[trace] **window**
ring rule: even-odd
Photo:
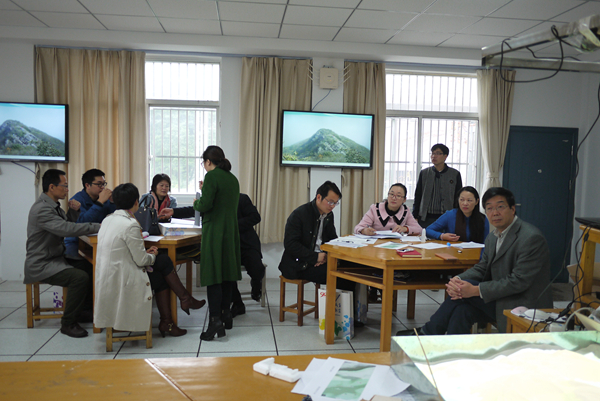
[[[413,199],[420,170],[432,166],[429,155],[431,147],[437,143],[444,143],[451,151],[445,163],[461,172],[463,184],[476,187],[477,181],[478,149],[478,126],[477,79],[473,76],[430,75],[398,72],[388,72],[386,76],[386,105],[387,111],[386,126],[383,199],[387,196],[387,192],[390,186],[397,182],[405,184],[408,190],[407,198]]]
[[[201,161],[201,155],[207,146],[217,144],[218,136],[218,122],[220,78],[219,63],[179,62],[146,61],[146,95],[148,107],[149,159],[149,184],[156,173],[165,173],[171,177],[171,193],[176,194],[195,194],[198,189],[198,181],[202,180],[205,173]]]

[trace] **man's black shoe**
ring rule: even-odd
[[[262,293],[262,289],[260,283],[259,286],[253,286],[251,290],[251,298],[257,302],[260,302]]]
[[[76,338],[80,338],[85,337],[89,334],[86,330],[81,327],[80,327],[78,323],[75,323],[71,325],[62,325],[60,331],[64,334],[71,337]]]
[[[246,310],[245,305],[241,302],[239,303],[233,303],[231,309],[232,318],[233,317],[237,317],[235,316],[241,315],[246,313]]]
[[[408,330],[401,330],[396,333],[396,336],[412,336],[416,335],[414,329],[410,329]],[[417,328],[418,333],[419,335],[423,335],[425,333],[423,333],[421,328]]]
[[[80,323],[93,323],[93,314],[92,310],[84,310],[79,313],[79,314],[77,318],[77,322]]]

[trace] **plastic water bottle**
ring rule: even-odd
[[[426,242],[427,238],[426,233],[426,229],[422,229],[421,238],[421,242]]]

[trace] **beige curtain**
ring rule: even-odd
[[[256,229],[263,243],[283,242],[285,224],[288,216],[295,208],[309,200],[308,186],[309,181],[307,168],[279,167],[280,139],[279,135],[281,111],[285,109],[300,110],[310,110],[312,82],[309,77],[310,60],[287,60],[276,58],[244,58],[242,71],[240,109],[240,145],[239,175],[241,192],[247,193],[253,201],[262,217],[262,221]]]
[[[374,160],[373,170],[344,169],[342,175],[342,206],[340,235],[346,235],[351,234],[354,227],[361,219],[371,204],[381,201],[383,180],[384,180],[384,153],[385,141],[386,105],[385,64],[379,63],[345,62],[345,68],[349,70],[349,76],[344,85],[344,112],[351,113],[375,114],[375,122],[374,127],[375,133],[373,154]]]
[[[481,193],[483,194],[489,187],[501,186],[499,174],[504,162],[510,127],[514,90],[514,82],[505,82],[515,80],[516,72],[505,70],[501,73],[505,80],[501,77],[498,70],[477,70],[478,86],[478,94],[482,155],[488,171]]]
[[[145,54],[141,52],[46,48],[36,48],[36,100],[41,103],[63,103],[69,105],[69,161],[67,165],[42,163],[35,167],[39,178],[49,168],[58,168],[66,171],[69,183],[69,198],[82,188],[81,177],[87,169],[98,168],[106,173],[106,179],[111,189],[120,183],[133,182],[143,194],[147,188],[148,150],[146,127],[145,84]]]

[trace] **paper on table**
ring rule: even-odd
[[[484,244],[482,244],[474,242],[470,241],[472,242],[467,242],[452,244],[451,246],[453,247],[465,249],[473,249],[484,248]]]
[[[421,238],[417,236],[406,236],[401,238],[403,242],[421,242]]]
[[[445,245],[437,243],[418,243],[420,244],[415,244],[411,245],[412,247],[424,249],[436,249],[445,248],[448,246],[446,245]]]
[[[343,247],[353,248],[357,248],[367,246],[366,244],[357,243],[350,241],[342,240],[338,239],[334,239],[326,243],[326,244]]]
[[[165,237],[161,236],[149,236],[145,238],[144,237],[144,241],[154,242],[158,242]]]
[[[387,242],[387,243],[376,245],[374,246],[378,248],[391,249],[395,250],[404,248],[410,246],[409,244],[405,244],[394,242]]]
[[[315,362],[316,357],[309,365],[292,392],[298,394],[309,394],[314,401],[326,401],[338,399],[355,400],[372,398],[375,394],[380,395],[392,396],[398,394],[408,388],[409,384],[403,382],[398,378],[393,370],[388,366],[362,363],[334,358],[329,358],[325,361]],[[343,397],[332,398],[331,395],[343,395]],[[344,383],[343,388],[335,383]],[[349,381],[352,385],[348,386]]]

